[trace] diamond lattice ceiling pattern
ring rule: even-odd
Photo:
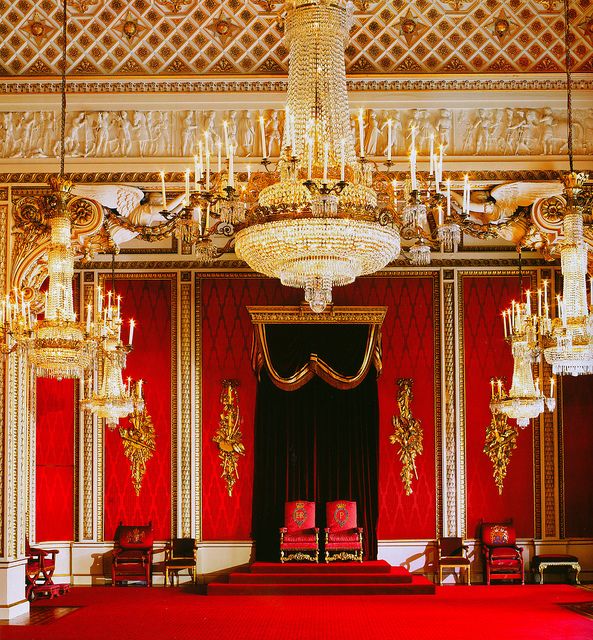
[[[287,50],[282,41],[282,25],[277,16],[283,5],[263,0],[206,0],[202,2],[191,0],[70,0],[69,7],[68,73],[77,75],[236,74],[284,74],[287,70]],[[546,73],[564,71],[563,21],[562,4],[556,0],[493,0],[389,1],[359,3],[356,19],[346,51],[348,72],[353,74],[426,73]],[[59,74],[61,2],[46,0],[0,0],[0,76]],[[576,40],[572,46],[575,71],[593,71],[593,0],[579,0],[571,3],[571,19]]]

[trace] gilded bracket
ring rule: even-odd
[[[394,433],[389,436],[390,443],[401,445],[398,453],[403,466],[400,474],[405,488],[405,492],[408,496],[413,492],[412,483],[413,477],[418,478],[415,458],[423,453],[423,432],[420,422],[412,416],[410,404],[413,397],[412,390],[413,379],[399,378],[397,382],[399,389],[397,397],[397,401],[400,415],[392,418]]]
[[[122,441],[125,456],[129,459],[132,481],[137,496],[139,495],[146,470],[146,464],[153,456],[156,449],[156,434],[152,420],[144,404],[142,410],[135,409],[129,418],[129,427],[120,426],[119,431]]]
[[[502,494],[504,479],[505,479],[512,452],[516,447],[516,443],[518,435],[518,429],[508,423],[507,416],[497,411],[492,411],[492,418],[490,423],[486,430],[485,446],[483,450],[493,464],[493,475],[499,494]]]
[[[239,455],[245,455],[245,448],[242,442],[242,434],[240,430],[240,420],[237,389],[239,385],[238,380],[223,380],[220,400],[223,406],[220,416],[219,427],[212,439],[218,446],[222,470],[221,477],[225,480],[229,497],[231,497],[234,485],[239,477],[238,470]]]

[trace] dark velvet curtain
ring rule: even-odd
[[[376,371],[372,366],[368,374],[357,387],[346,390],[336,389],[317,377],[295,391],[285,391],[275,386],[264,368],[258,385],[255,418],[255,466],[253,512],[253,535],[256,545],[256,560],[278,561],[279,555],[279,528],[283,523],[285,501],[299,499],[315,501],[321,541],[325,524],[325,505],[327,501],[341,499],[357,501],[358,525],[364,527],[364,554],[366,559],[375,559],[377,552],[376,528],[378,515],[378,405]],[[285,374],[306,360],[310,353],[316,352],[341,374],[350,375],[358,368],[368,333],[358,325],[317,326],[313,325],[277,326],[282,328],[274,337],[274,365]],[[323,329],[311,342],[318,351],[310,349],[308,337],[316,333],[311,329]],[[287,338],[287,350],[279,349],[282,332]]]

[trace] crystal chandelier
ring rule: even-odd
[[[128,341],[126,345],[122,340],[121,333],[123,322],[121,315],[121,297],[114,294],[114,288],[104,296],[99,286],[98,292],[95,317],[93,321],[91,305],[87,307],[86,331],[94,337],[98,344],[97,353],[97,362],[102,369],[100,373],[100,383],[97,391],[92,392],[92,376],[88,378],[87,398],[80,402],[83,408],[103,419],[110,428],[114,428],[121,418],[127,417],[135,410],[141,411],[143,407],[142,381],[138,381],[133,390],[129,377],[126,385],[123,380],[123,370],[126,365],[127,356],[132,349],[135,321],[130,319]]]
[[[554,386],[554,377],[550,378],[550,395],[546,398],[540,389],[538,377],[534,381],[532,364],[538,360],[540,353],[538,330],[538,317],[531,313],[531,296],[528,290],[525,303],[512,301],[512,306],[503,312],[505,339],[511,346],[514,364],[511,388],[507,394],[501,380],[491,380],[491,398],[490,407],[492,411],[497,411],[516,421],[518,426],[523,427],[528,426],[530,419],[538,417],[546,408],[551,411],[555,409]]]
[[[376,272],[398,256],[400,249],[400,234],[391,217],[379,216],[377,192],[372,188],[371,169],[364,156],[364,129],[362,114],[359,119],[360,157],[356,157],[354,136],[351,129],[346,84],[344,49],[352,22],[353,4],[342,0],[330,3],[319,0],[297,0],[288,6],[285,24],[285,37],[290,50],[289,80],[282,155],[279,161],[276,180],[259,193],[258,206],[248,213],[245,226],[236,233],[235,252],[254,270],[269,276],[279,278],[284,285],[304,289],[305,297],[314,312],[322,312],[332,300],[332,287],[350,284],[359,276]],[[262,128],[263,148],[265,149],[265,133]]]
[[[16,289],[0,301],[0,353],[6,355],[13,352],[20,344],[25,344],[31,334],[36,318],[31,311],[32,290],[28,289],[24,292],[20,292]]]

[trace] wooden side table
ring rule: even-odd
[[[532,563],[532,567],[534,574],[539,573],[539,583],[544,584],[544,573],[546,569],[557,567],[560,568],[566,568],[567,572],[575,571],[575,584],[580,584],[579,576],[581,568],[577,557],[569,554],[544,554],[534,556]]]

